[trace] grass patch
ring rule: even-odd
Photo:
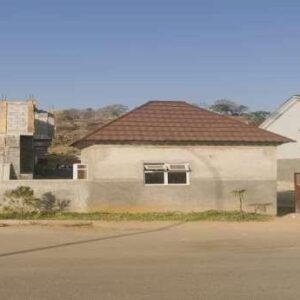
[[[273,218],[270,216],[254,213],[241,213],[238,211],[222,212],[224,211],[206,211],[204,212],[192,212],[188,213],[178,212],[150,212],[136,213],[124,212],[120,213],[114,212],[104,212],[82,213],[69,212],[55,213],[36,213],[38,212],[21,214],[17,213],[0,213],[0,220],[16,219],[19,220],[72,220],[103,221],[182,221],[184,222],[197,221],[267,221]]]

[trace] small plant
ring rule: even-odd
[[[43,194],[39,202],[39,206],[40,212],[45,213],[49,213],[62,212],[66,210],[70,204],[70,200],[62,199],[57,199],[55,195],[53,193],[49,192]]]
[[[64,211],[68,208],[70,204],[70,200],[62,199],[63,200],[58,199],[56,202],[57,207],[59,212],[63,212]]]
[[[51,213],[62,212],[66,210],[69,206],[71,202],[70,200],[56,198],[56,196],[50,192],[43,194],[39,202],[39,206],[40,212],[45,213]]]
[[[243,213],[243,202],[246,192],[246,190],[245,189],[242,189],[238,190],[234,190],[230,193],[234,194],[232,195],[238,198],[239,200],[240,208],[240,212]]]
[[[34,192],[30,187],[26,186],[20,186],[15,189],[6,191],[4,194],[3,204],[2,206],[4,211],[16,212],[22,215],[29,212],[34,212],[38,210],[39,203],[39,199],[34,196]]]
[[[39,202],[39,210],[42,212],[53,212],[55,208],[56,202],[56,197],[50,192],[48,192],[43,194]]]

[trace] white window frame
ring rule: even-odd
[[[190,175],[191,171],[189,163],[144,163],[143,168],[143,173],[144,185],[147,186],[167,186],[165,185],[172,186],[183,186],[190,185]],[[160,183],[152,184],[146,183],[145,177],[145,173],[151,173],[156,171],[165,173],[164,174],[164,183],[158,184]],[[172,171],[177,172],[182,172],[186,174],[186,183],[173,183],[169,184],[168,179],[168,173],[171,173]],[[150,168],[148,167],[152,165],[155,166],[162,165],[162,169],[151,170],[150,171],[151,167]],[[169,170],[176,165],[184,165],[184,170],[179,168],[176,170],[177,169]]]
[[[88,166],[87,164],[77,163],[75,164],[73,164],[73,180],[87,180],[88,178]],[[86,171],[86,178],[82,179],[79,179],[78,176],[78,170],[82,170]]]

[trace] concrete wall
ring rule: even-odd
[[[16,177],[20,179],[33,177],[33,170],[29,170],[32,168],[22,168],[25,166],[34,166],[35,158],[40,158],[44,156],[51,142],[54,132],[54,120],[53,115],[35,108],[35,103],[32,99],[27,101],[0,101],[0,163],[11,163],[13,172],[12,178]],[[20,136],[33,136],[35,133],[33,144],[20,143]]]
[[[0,135],[0,164],[4,164],[8,163],[12,165],[11,172],[11,178],[16,178],[16,174],[20,174],[20,137],[18,136],[14,136]]]
[[[31,187],[34,191],[36,196],[39,197],[48,192],[52,192],[58,199],[64,199],[72,201],[69,208],[72,211],[79,211],[83,212],[88,210],[89,188],[89,184],[83,181],[63,180],[11,180],[9,181],[0,181],[0,203],[3,198],[3,194],[8,190],[14,189],[20,186],[27,186]]]
[[[30,100],[31,101],[1,101],[0,106],[0,163],[10,163],[12,166],[12,178],[17,177],[19,178],[21,173],[20,166],[20,155],[21,157],[20,148],[20,135],[32,135],[34,130],[34,102]],[[32,153],[32,149],[28,150]]]
[[[294,187],[294,173],[300,173],[300,159],[279,159],[278,162],[278,182],[281,182],[282,186],[286,185],[287,187],[292,188]]]
[[[108,145],[96,145],[82,150],[82,162],[88,164],[89,172],[88,184],[90,193],[89,198],[89,205],[90,209],[130,210],[181,211],[216,209],[238,209],[238,201],[230,191],[240,189],[246,189],[247,193],[245,201],[247,210],[254,210],[252,205],[258,203],[268,203],[268,213],[276,213],[276,179],[277,175],[276,160],[276,148],[271,146],[142,146]],[[192,171],[190,175],[190,185],[170,186],[144,186],[143,164],[147,162],[160,162],[169,163],[184,162],[190,164]]]
[[[6,110],[7,108],[6,130],[8,135],[33,134],[34,128],[34,105],[33,101],[7,101]]]
[[[115,211],[200,211],[212,209],[227,210],[239,209],[239,201],[231,194],[232,190],[241,189],[246,189],[245,210],[254,211],[253,203],[267,204],[267,213],[276,214],[276,155],[275,147],[219,146],[93,146],[82,151],[82,161],[89,164],[89,179],[76,181],[70,180],[13,180],[0,182],[0,200],[5,191],[21,186],[29,186],[34,189],[36,195],[40,196],[44,193],[51,192],[60,199],[71,200],[70,211],[94,211],[98,210]],[[144,162],[164,162],[168,163],[181,162],[189,163],[192,171],[190,175],[190,185],[167,186],[144,186],[143,166]]]

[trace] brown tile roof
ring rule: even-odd
[[[272,143],[279,144],[293,141],[289,139],[281,136],[241,122],[212,112],[195,106],[182,101],[149,101],[143,105],[134,109],[126,114],[108,123],[87,135],[81,139],[74,142],[73,146],[81,148],[94,144],[109,143],[212,143]]]

